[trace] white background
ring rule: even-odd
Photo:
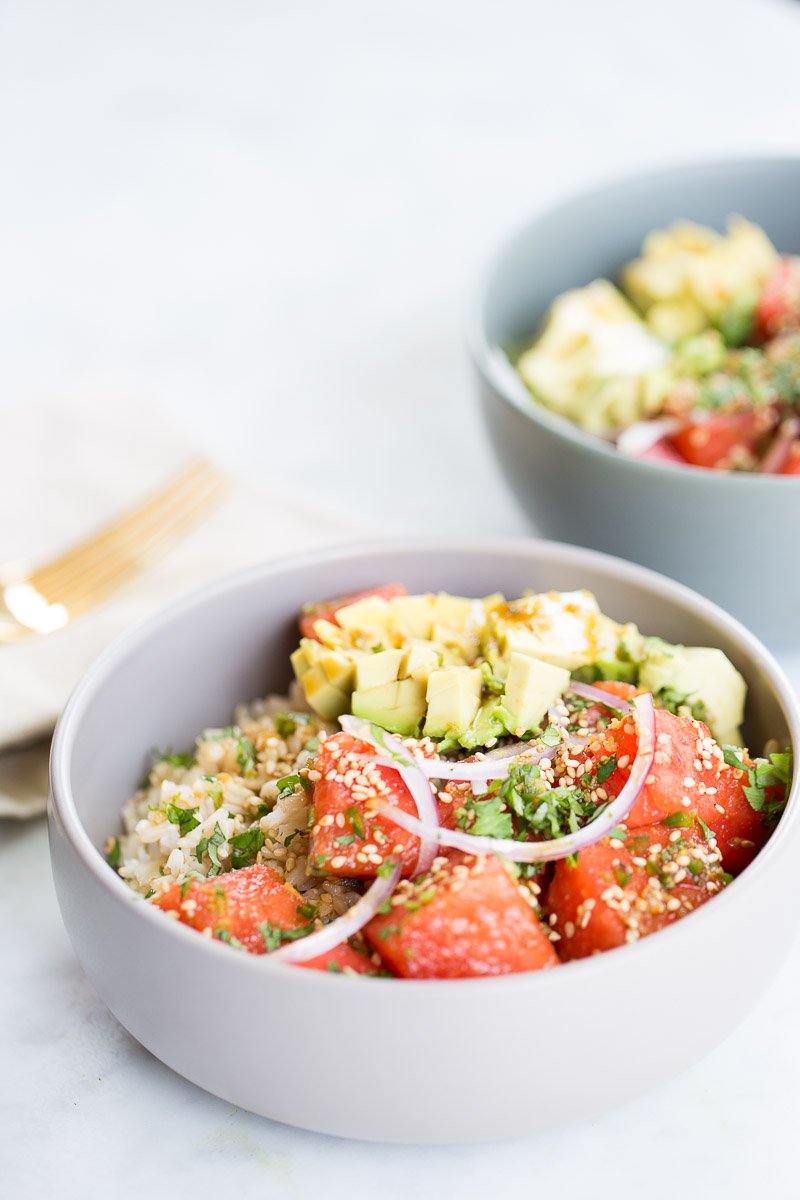
[[[5,3],[0,6],[0,405],[147,403],[221,455],[233,470],[297,488],[320,506],[389,531],[516,532],[524,529],[484,445],[461,341],[462,315],[476,271],[495,240],[531,211],[583,184],[646,164],[800,147],[796,80],[800,49],[800,6],[787,0],[641,0],[360,3],[352,2]],[[749,1021],[695,1070],[637,1103],[587,1126],[504,1146],[460,1150],[369,1147],[294,1132],[233,1109],[184,1083],[147,1055],[115,1024],[76,967],[52,897],[43,824],[2,828],[3,960],[0,999],[0,1195],[68,1197],[214,1194],[293,1198],[314,1189],[327,1195],[482,1196],[508,1190],[565,1197],[708,1195],[797,1197],[800,951]],[[691,980],[676,980],[673,1021],[652,1036],[675,1038],[692,1018]],[[471,1055],[498,1053],[476,1033]],[[391,1087],[390,1071],[380,1070],[375,1091]],[[31,454],[34,446],[3,446],[5,453]],[[409,1053],[404,1068],[425,1074]],[[58,496],[37,496],[44,511]]]

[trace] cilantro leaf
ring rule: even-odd
[[[502,797],[497,794],[485,800],[474,800],[470,802],[471,810],[476,814],[474,822],[470,827],[470,833],[479,836],[485,836],[497,838],[509,838],[513,836],[513,828],[512,817]]]
[[[188,808],[184,808],[172,803],[167,803],[165,806],[166,815],[169,822],[179,827],[179,836],[182,837],[192,830],[197,827],[200,823],[196,815],[198,811],[198,807]]]
[[[312,924],[295,929],[283,929],[267,921],[257,925],[257,929],[263,938],[267,952],[275,951],[284,943],[305,937],[314,929]]]
[[[296,731],[297,727],[307,725],[310,721],[310,715],[305,713],[293,712],[280,713],[275,716],[275,724],[276,730],[280,737],[286,738]]]
[[[224,844],[225,838],[217,822],[212,838],[204,838],[199,841],[196,850],[197,861],[202,861],[203,855],[207,852],[212,864],[208,872],[209,877],[220,874],[223,868],[219,858],[218,850],[220,845]]]
[[[232,869],[239,869],[252,865],[255,861],[259,852],[263,846],[265,841],[264,835],[260,828],[256,826],[234,836],[229,839],[229,844],[232,848]]]
[[[612,755],[601,760],[596,771],[596,776],[598,784],[602,784],[607,781],[616,769],[617,765],[616,755]]]

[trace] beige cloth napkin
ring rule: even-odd
[[[367,529],[304,505],[300,488],[292,495],[269,485],[269,455],[265,447],[263,479],[242,478],[224,464],[232,484],[230,494],[188,534],[101,607],[57,633],[0,647],[0,816],[27,817],[46,807],[48,736],[67,697],[85,668],[118,633],[181,593],[241,566],[360,536]],[[8,452],[0,478],[0,564],[16,561],[38,563],[91,534],[94,529],[159,486],[198,451],[184,436],[165,429],[161,417],[137,406],[81,401],[80,405],[45,403],[12,412],[7,422]]]

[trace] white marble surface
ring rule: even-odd
[[[308,499],[390,530],[523,531],[482,440],[460,340],[461,313],[470,281],[490,244],[523,214],[580,184],[646,163],[735,152],[798,149],[795,70],[800,48],[800,6],[785,0],[675,0],[660,6],[628,0],[403,3],[396,5],[252,2],[22,3],[0,5],[0,321],[3,331],[0,403],[82,402],[86,396],[155,400],[169,419],[188,424],[235,469],[302,486]],[[220,1194],[292,1198],[323,1187],[328,1195],[481,1196],[503,1187],[573,1197],[614,1195],[646,1187],[648,1196],[667,1197],[682,1178],[701,1194],[740,1196],[796,1197],[800,949],[750,1020],[696,1069],[637,1103],[589,1125],[506,1146],[457,1150],[369,1147],[294,1132],[232,1109],[182,1082],[135,1045],[106,1012],[76,966],[53,899],[43,823],[1,830],[0,859],[4,963],[0,993],[0,1194],[13,1198]],[[691,987],[676,980],[674,1023],[653,1036],[675,1036],[692,1017]],[[131,1171],[146,1162],[146,1184]]]

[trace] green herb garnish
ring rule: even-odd
[[[664,818],[662,824],[666,827],[671,829],[678,828],[685,828],[693,826],[694,822],[694,814],[686,811],[679,810]]]
[[[229,838],[229,844],[232,848],[232,869],[238,869],[253,865],[265,841],[264,835],[260,828],[256,826]]]
[[[179,836],[183,837],[189,832],[197,827],[200,823],[196,815],[198,811],[198,807],[188,808],[184,808],[168,802],[165,806],[166,815],[169,822],[179,827]]]
[[[282,929],[268,921],[258,924],[257,929],[263,938],[267,952],[275,951],[286,942],[297,940],[306,936],[313,930],[313,925],[309,925],[293,930]]]

